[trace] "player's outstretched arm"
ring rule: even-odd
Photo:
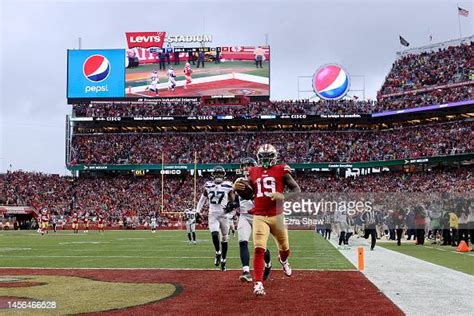
[[[284,199],[290,199],[294,197],[295,197],[301,193],[301,189],[292,176],[288,173],[286,173],[283,177],[283,179],[285,186],[289,188],[290,191],[284,194]]]
[[[233,211],[235,209],[239,207],[239,204],[238,199],[234,191],[230,191],[228,195],[228,202],[224,209],[225,214],[226,213],[229,213]]]
[[[199,215],[201,213],[202,209],[204,206],[206,199],[207,195],[207,191],[205,191],[201,196],[199,201],[197,205],[196,211]]]
[[[285,187],[289,188],[290,191],[284,194],[279,192],[276,192],[272,194],[271,199],[275,201],[282,201],[286,199],[290,199],[296,196],[301,193],[301,190],[299,186],[289,173],[287,173],[283,176],[283,180]]]
[[[228,201],[230,202],[234,202],[236,199],[236,195],[234,191],[232,189],[230,192],[229,190],[228,197]]]

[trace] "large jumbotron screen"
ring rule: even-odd
[[[152,52],[153,56],[133,62],[133,51],[131,55],[127,51],[126,70],[125,97],[140,98],[224,96],[242,95],[252,97],[270,97],[270,51],[269,47],[261,47],[241,46],[236,47],[163,48]]]
[[[270,97],[270,47],[239,46],[237,47],[162,48],[151,49],[112,49],[68,50],[68,76],[67,95],[69,103],[85,100],[125,100],[149,98],[177,98],[235,96],[257,97],[266,99]]]

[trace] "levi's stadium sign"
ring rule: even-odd
[[[197,43],[212,42],[212,35],[190,35],[186,34],[176,35],[170,35],[166,36],[166,32],[126,32],[127,43],[129,48],[139,47],[144,48],[162,48],[164,43],[166,42],[170,44],[173,43]]]

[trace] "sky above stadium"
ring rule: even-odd
[[[71,107],[66,104],[66,49],[78,48],[78,37],[82,37],[82,48],[126,48],[125,31],[165,31],[171,34],[211,34],[213,38],[212,46],[262,45],[267,39],[271,49],[271,99],[294,99],[298,97],[297,76],[310,76],[322,64],[333,62],[343,65],[351,75],[364,75],[366,98],[374,98],[401,47],[398,38],[399,34],[410,42],[410,47],[428,45],[430,33],[433,43],[459,38],[457,4],[471,12],[468,18],[460,17],[463,36],[473,35],[473,1],[426,1],[422,0],[388,1],[339,1],[335,0],[321,1],[155,1],[34,1],[0,0],[0,101],[0,172],[19,169],[52,173],[67,174],[65,167],[65,116],[71,112]],[[300,89],[311,89],[309,81],[302,80]],[[352,84],[361,87],[361,81]],[[299,96],[309,97],[307,93]]]

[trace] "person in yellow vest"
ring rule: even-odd
[[[456,213],[454,209],[450,212],[449,217],[450,228],[452,233],[451,234],[452,238],[451,239],[451,245],[455,247],[457,246],[457,242],[458,238],[457,237],[458,233],[458,229],[459,225],[458,222],[458,216]]]

